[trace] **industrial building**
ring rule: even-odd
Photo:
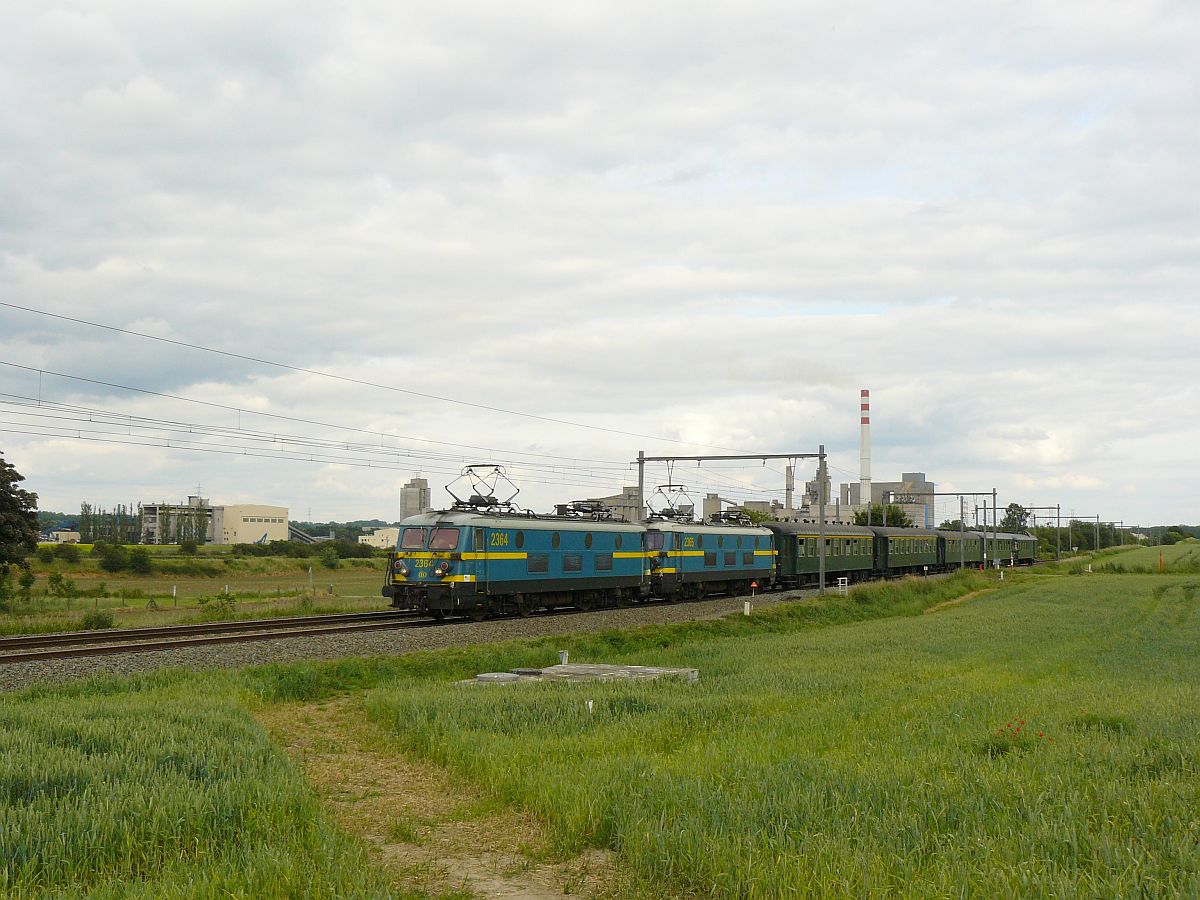
[[[358,543],[372,547],[385,549],[394,548],[397,543],[400,529],[396,527],[380,527],[358,537]]]
[[[641,520],[641,512],[639,508],[638,486],[623,486],[620,493],[611,496],[587,499],[591,503],[597,503],[612,512],[614,517],[622,518],[630,522],[637,522]]]
[[[933,527],[934,505],[936,485],[927,479],[924,472],[902,472],[901,481],[883,482],[874,482],[870,484],[872,504],[882,504],[886,501],[901,508],[918,527]],[[842,506],[863,507],[860,483],[844,483],[840,485]]]
[[[427,479],[419,477],[414,477],[400,488],[399,496],[401,520],[427,512],[432,510],[431,493]]]
[[[284,507],[253,504],[212,507],[211,543],[225,545],[244,543],[265,543],[288,540],[289,534],[288,509]]]
[[[141,519],[141,544],[172,544],[187,540],[220,545],[230,545],[240,543],[265,543],[289,538],[288,507],[253,504],[242,504],[214,507],[204,498],[193,494],[184,504],[159,503],[141,504],[139,508]]]

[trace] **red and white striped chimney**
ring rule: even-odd
[[[860,425],[861,429],[860,446],[860,504],[871,504],[870,445],[870,410],[869,389],[861,389],[860,394]]]

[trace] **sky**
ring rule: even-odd
[[[0,302],[0,322],[0,449],[50,510],[181,499],[199,489],[214,502],[286,504],[293,519],[396,519],[399,486],[418,471],[430,479],[436,500],[466,462],[506,464],[527,508],[609,493],[636,482],[636,454],[805,453],[826,446],[835,483],[858,479],[858,390],[871,389],[874,478],[921,470],[944,491],[998,490],[1001,504],[1016,502],[1131,523],[1200,522],[1200,397],[1200,6],[1189,2],[773,3],[278,3],[12,2],[0,6]],[[782,497],[782,463],[653,466],[646,478],[737,500]],[[54,318],[44,312],[222,351],[225,355]],[[957,515],[957,501],[943,500],[937,518]]]

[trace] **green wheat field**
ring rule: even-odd
[[[747,898],[794,896],[1192,896],[1200,892],[1200,579],[1183,575],[1094,574],[1009,577],[1003,584],[974,572],[945,580],[869,586],[850,595],[712,622],[494,645],[395,658],[265,667],[238,673],[169,673],[42,688],[0,698],[0,896],[403,896],[354,839],[339,832],[293,765],[250,715],[254,707],[349,693],[392,738],[397,752],[434,762],[508,806],[535,811],[562,853],[595,846],[613,850],[648,895]],[[452,680],[481,671],[550,662],[560,646],[576,661],[634,662],[699,667],[700,684],[457,686]]]

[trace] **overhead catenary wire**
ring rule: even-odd
[[[158,342],[219,355],[261,365],[317,376],[355,385],[467,407],[499,414],[516,416],[560,425],[694,447],[728,450],[733,448],[716,447],[668,437],[652,435],[578,422],[449,397],[349,377],[254,356],[146,333],[11,303],[0,300],[0,306],[25,312]]]

